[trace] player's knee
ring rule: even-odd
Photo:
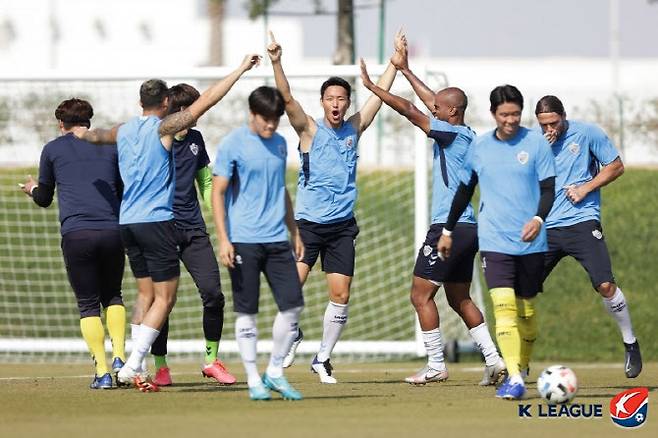
[[[339,290],[335,290],[331,291],[330,296],[331,301],[336,303],[339,304],[348,304],[350,296],[350,292],[349,289],[341,289]]]
[[[98,299],[90,297],[91,298],[86,298],[78,299],[77,303],[80,315],[81,318],[92,317],[96,317],[100,316],[100,303]]]
[[[204,309],[205,308],[213,309],[219,311],[223,310],[225,306],[225,297],[221,290],[218,286],[213,287],[205,289],[200,288],[200,292],[202,299]]]
[[[611,282],[605,282],[603,283],[597,287],[597,289],[601,296],[606,297],[604,298],[609,298],[613,296],[617,288],[616,284]]]

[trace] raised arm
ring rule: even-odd
[[[424,114],[408,100],[393,94],[388,91],[383,89],[372,82],[368,74],[364,60],[360,59],[361,72],[361,76],[364,86],[390,107],[428,134],[430,130],[430,121],[428,116]]]
[[[244,73],[260,63],[260,56],[255,54],[250,54],[245,56],[241,64],[238,68],[203,92],[199,98],[191,105],[184,110],[178,112],[165,117],[162,121],[159,128],[159,133],[163,141],[163,145],[169,149],[175,133],[190,127],[207,111],[221,100]],[[164,143],[166,138],[168,144]]]
[[[417,77],[410,69],[408,63],[408,54],[406,37],[403,36],[400,41],[396,40],[396,52],[391,59],[391,63],[404,75],[412,87],[415,93],[421,100],[428,109],[430,111],[434,111],[434,91],[432,90]]]
[[[304,147],[308,141],[309,146],[316,129],[316,125],[312,118],[305,113],[301,105],[293,97],[291,91],[290,86],[283,70],[281,62],[282,51],[282,47],[276,40],[271,30],[269,34],[271,41],[267,48],[268,54],[272,64],[276,86],[283,97],[285,105],[285,110],[291,124],[300,138],[300,141]]]

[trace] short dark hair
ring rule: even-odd
[[[321,89],[321,98],[323,98],[325,92],[328,87],[333,86],[340,86],[344,88],[347,92],[348,98],[349,99],[351,95],[351,85],[344,79],[339,77],[333,76],[328,79],[322,84]]]
[[[89,128],[91,125],[90,121],[93,116],[93,109],[91,105],[88,101],[76,98],[71,98],[60,103],[55,112],[56,119],[63,122],[64,128],[68,130],[75,126],[83,126]]]
[[[490,110],[493,114],[502,103],[513,103],[518,104],[522,110],[525,102],[520,91],[513,85],[506,84],[497,87],[492,90],[490,94]]]
[[[169,114],[172,114],[181,111],[183,107],[188,107],[194,103],[199,98],[200,94],[196,88],[186,83],[182,83],[171,87],[168,92],[169,98]]]
[[[560,99],[555,96],[551,95],[546,95],[537,102],[535,111],[535,115],[542,113],[556,113],[562,117],[565,113],[564,107]]]
[[[140,100],[143,108],[147,109],[159,107],[168,95],[168,89],[165,81],[158,79],[150,79],[143,83],[140,88]]]
[[[279,90],[275,88],[267,86],[260,86],[251,92],[248,98],[249,108],[252,113],[257,114],[269,119],[281,117],[284,113],[285,105],[283,97]]]

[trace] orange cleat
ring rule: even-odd
[[[205,365],[202,370],[202,375],[207,378],[213,377],[218,383],[225,385],[231,385],[236,383],[237,379],[233,375],[229,373],[224,364],[217,358],[212,364]]]

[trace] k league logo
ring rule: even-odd
[[[626,390],[616,395],[610,402],[610,415],[613,422],[620,427],[627,428],[637,428],[643,426],[647,419],[648,401],[648,388],[634,388]]]

